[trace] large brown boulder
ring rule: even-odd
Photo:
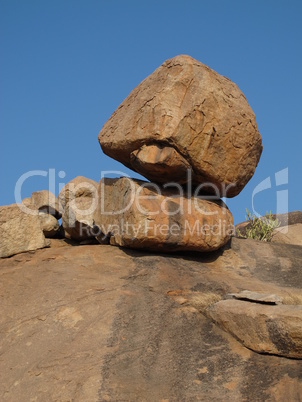
[[[165,62],[131,92],[103,127],[99,135],[99,141],[104,153],[140,173],[150,180],[162,183],[172,181],[182,183],[189,181],[187,169],[192,169],[193,185],[203,184],[202,189],[213,194],[219,191],[221,196],[233,197],[241,191],[252,176],[258,163],[262,150],[262,141],[257,126],[254,114],[243,94],[234,83],[189,56],[177,56]]]
[[[154,184],[126,178],[119,179],[103,179],[99,185],[99,204],[94,216],[94,222],[101,232],[110,237],[110,244],[115,245],[152,250],[173,251],[185,250],[206,251],[213,251],[223,246],[230,239],[233,228],[233,219],[231,213],[222,201],[211,201],[197,197],[190,197],[179,193],[176,188],[168,190]]]
[[[42,230],[38,214],[38,209],[29,203],[26,210],[22,209],[22,205],[12,204],[12,205],[0,207],[0,230],[1,234],[0,239],[0,257],[8,257],[26,251],[31,251],[45,247],[48,245]]]

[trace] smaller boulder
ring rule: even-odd
[[[47,190],[41,190],[43,191],[39,191],[32,193],[30,200],[31,200],[31,203],[35,205],[39,211],[53,216],[58,219],[60,219],[62,215],[61,214],[57,197],[54,194]]]
[[[45,213],[39,213],[39,218],[41,226],[42,229],[45,237],[48,238],[52,238],[56,236],[59,230],[60,226],[58,220],[53,216],[49,214]]]
[[[70,237],[70,238],[78,241],[82,241],[93,238],[102,234],[94,224],[94,220],[93,217],[96,206],[95,205],[95,198],[86,196],[82,197],[76,198],[68,202],[65,207],[62,220],[62,224],[65,231]]]
[[[61,209],[64,209],[68,202],[73,200],[77,198],[84,197],[97,198],[97,193],[98,183],[88,178],[81,176],[77,176],[65,185],[60,192],[58,196],[59,202]]]
[[[0,230],[1,234],[0,241],[0,257],[8,257],[23,252],[36,250],[48,246],[48,242],[46,240],[41,227],[37,208],[29,203],[25,209],[34,213],[29,213],[25,212],[24,205],[12,204],[12,205],[0,207]]]

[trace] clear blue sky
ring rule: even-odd
[[[20,176],[29,171],[55,169],[57,193],[60,185],[80,174],[99,181],[102,170],[121,170],[129,174],[129,170],[103,154],[97,140],[98,133],[106,121],[130,91],[167,59],[180,54],[188,54],[235,82],[243,92],[255,113],[264,148],[262,156],[254,176],[242,192],[236,198],[226,201],[237,223],[245,219],[245,208],[252,209],[252,192],[267,177],[263,189],[254,196],[254,209],[261,214],[285,210],[287,194],[290,211],[302,209],[301,169],[302,63],[302,0],[185,0],[139,0],[0,0],[0,119],[1,151],[0,181],[1,189],[0,206],[14,203],[14,187]],[[48,188],[47,177],[37,176],[24,182],[22,197],[27,197],[34,191]],[[60,171],[66,172],[65,179],[58,176]],[[284,170],[288,168],[288,184]]]

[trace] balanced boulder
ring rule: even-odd
[[[196,186],[200,185],[203,192],[222,196],[233,197],[241,191],[253,175],[262,151],[262,141],[257,126],[255,116],[244,95],[234,83],[189,56],[178,56],[165,62],[131,92],[103,127],[99,135],[99,142],[105,154],[121,162],[127,167],[135,170],[150,180],[159,183],[176,182],[180,183],[191,182]]]
[[[114,245],[152,250],[171,251],[187,250],[202,251],[213,251],[224,245],[231,237],[233,226],[233,219],[231,213],[222,201],[211,201],[196,196],[189,197],[180,191],[181,187],[168,190],[155,184],[126,178],[118,179],[104,179],[99,182],[99,200],[98,207],[94,215],[94,223],[104,235],[110,237],[110,244]]]

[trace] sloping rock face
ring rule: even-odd
[[[0,260],[0,292],[1,304],[0,327],[0,401],[101,401],[150,402],[167,400],[172,401],[214,401],[229,402],[240,401],[299,402],[302,397],[302,379],[301,360],[257,353],[247,348],[205,314],[206,310],[229,294],[247,290],[260,293],[274,294],[284,299],[301,296],[302,278],[302,247],[289,245],[264,243],[233,238],[231,246],[210,254],[155,255],[133,250],[101,245],[72,247],[62,240],[51,240],[53,247]]]
[[[275,229],[273,234],[272,241],[272,242],[290,244],[294,244],[302,246],[302,223],[297,223],[299,224],[294,224],[289,226],[285,226]]]
[[[179,250],[212,251],[224,246],[233,234],[233,219],[231,213],[222,201],[211,201],[197,197],[188,197],[184,194],[180,194],[179,189],[165,189],[154,184],[126,178],[119,179],[103,179],[99,185],[99,200],[98,207],[94,215],[94,222],[101,232],[110,238],[110,244],[135,248],[141,248],[149,250],[175,251]]]
[[[26,208],[31,214],[24,212],[17,203],[12,205],[0,207],[0,230],[1,234],[0,239],[0,258],[4,257],[8,257],[18,253],[42,248],[47,246],[47,242],[43,233],[38,215],[38,209],[29,203]]]
[[[254,115],[243,94],[235,84],[189,56],[178,56],[165,62],[139,85],[134,89],[104,125],[99,135],[99,141],[104,153],[140,173],[150,180],[160,183],[174,181],[181,183],[191,180],[187,175],[187,168],[192,169],[192,182],[196,185],[201,185],[203,191],[229,197],[237,195],[251,178],[258,163],[262,150],[262,143]],[[178,172],[174,171],[179,166]],[[159,175],[154,175],[159,170]]]

